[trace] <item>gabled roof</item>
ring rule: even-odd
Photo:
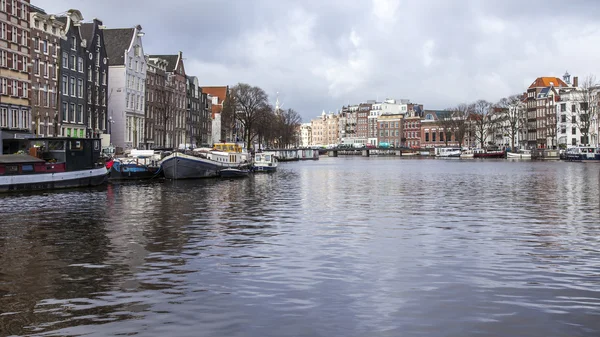
[[[547,87],[551,86],[558,87],[568,87],[568,86],[564,81],[557,77],[538,77],[529,87],[529,89],[534,88]]]
[[[132,40],[134,36],[135,28],[125,28],[123,29],[105,29],[103,33],[106,51],[109,59],[109,66],[118,65],[125,65],[125,51],[128,50]]]
[[[168,63],[166,70],[168,72],[174,72],[175,68],[176,68],[179,55],[175,54],[176,55],[151,55],[148,57],[153,58],[159,58],[167,61]]]
[[[94,23],[84,23],[80,26],[80,30],[82,38],[86,40],[86,48],[90,49],[88,48],[91,46],[94,35]]]
[[[227,97],[227,93],[228,87],[226,86],[204,86],[202,87],[201,88],[203,93],[207,93],[213,97],[218,97],[218,104],[222,104],[226,97]]]

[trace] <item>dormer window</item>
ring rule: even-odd
[[[141,55],[141,49],[139,45],[136,45],[134,48],[134,54],[137,58],[138,57]]]
[[[97,41],[96,46],[99,47],[101,46],[101,43],[99,34],[98,33],[96,37]]]

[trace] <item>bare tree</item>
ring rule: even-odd
[[[452,129],[454,133],[456,142],[462,148],[464,141],[468,131],[469,125],[467,121],[472,108],[469,104],[461,103],[457,107],[453,108],[452,121]]]
[[[470,120],[473,127],[474,137],[479,143],[481,148],[484,148],[488,136],[491,130],[493,121],[491,117],[492,111],[492,104],[485,100],[477,100],[473,105],[473,109],[471,115],[472,116]]]
[[[516,94],[501,99],[496,105],[500,109],[499,113],[502,116],[498,116],[502,124],[502,129],[508,136],[511,140],[510,146],[514,150],[517,137],[520,133],[522,127],[524,127],[522,123],[523,120],[522,115],[523,104],[522,99],[522,95]]]
[[[594,93],[595,89],[598,85],[595,75],[588,75],[583,81],[579,89],[576,89],[575,100],[577,102],[575,105],[575,111],[577,114],[576,123],[575,123],[581,134],[581,144],[590,144],[590,128],[593,118],[592,114],[594,109],[593,108],[597,103],[596,99],[597,97]]]
[[[437,112],[438,122],[439,126],[443,129],[444,140],[445,146],[448,146],[448,142],[451,141],[452,134],[454,133],[455,124],[453,119],[454,117],[454,113],[453,109],[447,109],[443,112]]]
[[[221,141],[225,141],[227,139],[227,135],[235,128],[236,120],[236,116],[235,99],[228,92],[223,102],[223,107],[221,111],[221,133],[220,137]]]
[[[285,110],[280,110],[276,112],[277,124],[277,130],[279,141],[280,146],[285,147],[292,145],[296,143],[296,131],[300,125],[301,119],[300,115],[296,111],[292,109]]]
[[[237,121],[239,121],[244,130],[244,137],[247,149],[251,148],[252,139],[256,136],[255,129],[254,127],[260,115],[268,106],[268,97],[264,90],[258,87],[243,83],[239,83],[231,89],[231,98],[235,104],[236,110],[235,116]]]

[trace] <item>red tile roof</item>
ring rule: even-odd
[[[539,77],[529,86],[530,90],[532,88],[547,87],[551,85],[551,84],[556,87],[568,87],[568,86],[564,81],[557,77]]]
[[[202,87],[202,92],[218,98],[218,104],[212,104],[212,117],[214,118],[216,114],[221,112],[223,107],[223,102],[227,96],[228,86],[209,86],[205,87]]]

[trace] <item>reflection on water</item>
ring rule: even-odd
[[[317,162],[283,163],[277,173],[257,175],[245,180],[208,180],[109,185],[98,189],[0,196],[0,335],[93,336],[136,334],[147,336],[427,336],[436,335],[461,336],[481,334],[491,336],[587,336],[600,334],[600,195],[600,165],[575,163],[349,158],[323,158]]]

